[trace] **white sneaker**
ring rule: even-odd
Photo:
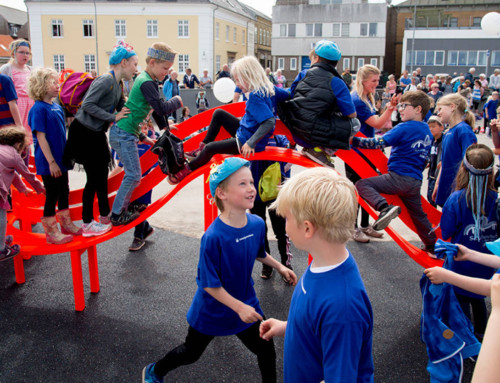
[[[362,243],[366,243],[370,242],[370,238],[361,230],[358,228],[356,228],[354,233],[353,238],[356,242]]]
[[[83,224],[82,227],[82,236],[85,237],[99,236],[111,230],[112,226],[111,224],[103,224],[92,220],[92,222],[88,224]]]

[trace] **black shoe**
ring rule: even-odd
[[[20,250],[20,246],[17,244],[10,246],[6,244],[4,249],[0,251],[0,261],[4,261],[12,258],[19,254]]]
[[[131,222],[136,219],[141,215],[137,212],[132,213],[127,210],[123,210],[119,215],[112,213],[110,220],[113,226],[116,226],[125,225]]]
[[[135,237],[132,243],[129,247],[129,251],[137,251],[143,248],[145,244],[145,239],[143,239]]]
[[[267,265],[263,265],[262,267],[261,278],[267,280],[271,278],[273,273],[273,268]]]
[[[128,206],[128,211],[132,213],[136,212],[141,213],[146,209],[148,205],[147,204],[139,203],[133,203]]]
[[[401,208],[402,207],[398,206],[389,205],[381,211],[379,215],[379,217],[374,223],[372,226],[374,230],[379,231],[385,229],[388,225],[389,227],[390,222],[395,218],[401,213]]]

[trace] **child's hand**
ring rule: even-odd
[[[287,322],[274,319],[275,318],[271,318],[262,322],[260,325],[259,331],[260,337],[267,341],[271,340],[275,336],[284,336],[285,334]]]
[[[457,254],[454,258],[454,260],[459,261],[463,261],[472,260],[471,257],[473,254],[473,252],[471,250],[464,246],[460,244],[457,244],[458,248],[458,250]]]
[[[250,147],[246,142],[242,147],[241,150],[241,154],[242,154],[244,158],[248,158],[255,153],[255,150]]]
[[[238,309],[237,313],[242,321],[245,323],[253,323],[259,320],[263,320],[262,316],[257,312],[256,311],[253,307],[243,303],[239,309]]]
[[[174,124],[170,125],[169,128],[170,130],[174,130],[178,131],[179,130],[178,127]]]
[[[130,109],[126,108],[128,107],[123,107],[115,116],[115,122],[116,122],[124,118],[127,118],[130,113]]]
[[[441,284],[447,282],[447,275],[449,275],[450,271],[445,269],[441,267],[434,267],[424,270],[424,273],[429,279],[433,284]]]
[[[295,286],[297,283],[297,277],[295,273],[290,269],[287,267],[283,265],[282,264],[279,270],[278,269],[279,272],[283,277],[286,281],[288,283],[291,285]]]
[[[155,144],[155,140],[150,139],[152,138],[147,137],[140,143],[146,144],[152,146]]]
[[[52,177],[57,178],[61,176],[62,174],[60,167],[59,167],[55,161],[54,159],[49,165],[50,171]]]

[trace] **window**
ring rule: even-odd
[[[349,23],[342,23],[341,33],[341,37],[349,37]]]
[[[364,66],[365,62],[365,59],[363,58],[358,58],[358,69],[363,66]]]
[[[286,37],[287,35],[287,24],[281,24],[280,27],[280,37]]]
[[[343,61],[343,70],[347,69],[349,68],[350,70],[350,58],[344,58]]]
[[[263,32],[262,29],[259,29],[259,44],[263,45],[261,44],[263,44],[262,33]]]
[[[61,20],[52,20],[52,37],[63,37],[63,21]]]
[[[486,66],[487,62],[487,52],[485,51],[479,51],[478,54],[477,65],[480,66]]]
[[[65,59],[64,55],[53,55],[53,63],[54,69],[58,72],[59,72],[65,69]]]
[[[459,51],[458,56],[458,65],[467,65],[467,55],[468,57],[467,51]]]
[[[448,54],[448,65],[458,65],[458,51],[449,51]]]
[[[360,36],[365,37],[363,36],[368,36],[368,24],[366,23],[361,23],[360,26]]]
[[[220,55],[216,55],[216,68],[215,66],[216,73],[220,71],[221,67],[221,57]]]
[[[477,65],[477,51],[469,51],[468,54],[467,65]]]
[[[295,37],[296,35],[296,24],[288,24],[288,37]]]
[[[189,68],[189,55],[185,54],[179,54],[178,57],[179,72],[180,72],[184,73],[187,68]],[[220,60],[220,55],[219,58]]]
[[[472,27],[481,27],[481,17],[473,17],[473,22]]]
[[[439,66],[443,66],[444,64],[444,51],[436,51],[435,54],[435,60],[434,65]]]
[[[278,69],[284,69],[284,58],[278,58]]]
[[[189,20],[178,20],[178,37],[181,38],[188,38],[189,36]]]
[[[218,41],[219,40],[220,28],[220,24],[218,23],[216,23],[215,33],[215,37]]]
[[[96,69],[96,62],[95,55],[84,55],[84,67],[86,72],[89,72]]]
[[[432,66],[436,65],[437,66],[444,66],[444,51],[437,51],[429,50],[425,51],[421,51],[415,51],[413,55],[413,51],[407,51],[407,65]]]
[[[370,64],[376,67],[378,66],[378,62],[377,58],[371,58],[370,60]]]
[[[312,24],[306,24],[306,36],[309,37],[313,36],[313,29],[314,25]]]
[[[229,41],[230,27],[228,26],[226,26],[226,42],[230,42]]]
[[[126,37],[126,21],[124,20],[115,20],[115,37],[119,38],[124,37]]]
[[[448,65],[461,66],[472,66],[470,65],[486,66],[487,56],[487,51],[448,51]]]
[[[458,27],[458,18],[456,17],[447,17],[449,18],[445,19],[443,23],[445,27],[451,28],[455,28]]]
[[[340,37],[341,25],[340,23],[334,23],[332,26],[332,36],[335,37]]]
[[[244,29],[242,32],[242,45],[245,45],[246,35]]]
[[[158,20],[147,20],[147,37],[150,38],[158,38]]]
[[[374,37],[377,36],[377,28],[378,24],[376,23],[369,23],[369,35],[370,37]]]
[[[83,22],[83,36],[86,37],[94,37],[94,20],[90,19],[84,19]]]
[[[270,31],[268,31],[266,32],[267,36],[267,45],[270,46],[271,44],[271,40]]]
[[[237,41],[237,28],[233,28],[233,41],[236,45]]]
[[[297,70],[297,58],[290,58],[290,70]]]
[[[317,37],[321,37],[322,35],[322,24],[306,24],[306,36],[311,37],[313,36]]]
[[[500,51],[492,51],[491,60],[490,66],[500,66]]]

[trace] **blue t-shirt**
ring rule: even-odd
[[[361,382],[365,383],[374,382],[374,368],[372,354],[373,315],[371,305],[354,258],[349,254],[347,260],[333,270],[321,273],[312,273],[308,267],[295,288],[290,305],[285,337],[284,356],[284,383],[319,382],[323,380],[329,383]]]
[[[11,125],[15,124],[14,120],[10,111],[8,103],[14,100],[18,99],[16,91],[13,83],[10,77],[0,74],[0,126]]]
[[[441,218],[440,225],[443,239],[456,244],[461,244],[473,250],[491,254],[491,253],[484,243],[494,241],[499,237],[499,230],[496,199],[497,199],[497,193],[489,190],[485,205],[485,211],[486,215],[481,217],[481,231],[479,240],[474,240],[475,226],[475,222],[472,214],[472,210],[467,205],[465,190],[458,190],[451,194],[444,205]],[[485,279],[489,279],[494,274],[495,270],[477,263],[468,261],[452,262],[451,270],[463,275]],[[482,297],[472,293],[455,287],[455,291],[463,295],[477,298]]]
[[[201,239],[200,258],[198,265],[197,283],[198,287],[187,315],[187,322],[198,331],[206,335],[221,336],[237,334],[253,324],[242,322],[237,313],[215,299],[204,290],[204,288],[217,288],[222,287],[233,297],[255,308],[256,311],[263,315],[253,286],[254,282],[251,276],[255,261],[257,257],[266,258],[264,241],[265,237],[265,223],[260,217],[247,213],[247,225],[242,228],[236,228],[229,226],[218,218],[211,224]]]
[[[240,122],[240,125],[236,133],[237,138],[241,148],[246,142],[258,129],[261,123],[270,118],[274,118],[273,105],[270,97],[265,96],[258,92],[254,91],[250,92],[248,101],[246,102],[245,113]],[[270,136],[272,135],[274,128],[256,144],[255,151],[258,152],[264,150]]]
[[[496,119],[497,117],[497,111],[498,105],[500,100],[495,100],[491,99],[484,105],[483,109],[488,111],[488,119]]]
[[[351,94],[352,101],[356,109],[357,117],[361,124],[360,130],[365,136],[369,138],[374,137],[375,133],[375,129],[367,124],[365,121],[376,114],[374,107],[370,108],[360,97],[356,91],[353,91]],[[370,101],[368,101],[370,104],[371,105]]]
[[[290,98],[290,94],[289,90],[275,86],[274,87],[275,94],[271,97],[271,103],[272,101],[274,115],[277,116],[277,104],[278,104],[289,99]]]
[[[408,77],[408,78],[401,77],[399,81],[400,81],[400,85],[410,85],[411,83],[411,78]]]
[[[465,154],[467,148],[472,144],[477,143],[477,138],[472,129],[467,123],[461,122],[452,128],[444,135],[442,145],[440,181],[439,181],[436,199],[436,203],[442,207],[454,189],[454,181],[461,163]]]
[[[234,92],[236,93],[240,93],[242,96],[242,101],[246,101],[248,100],[245,93],[243,93],[243,92],[237,85]]]
[[[391,153],[388,162],[388,170],[403,176],[408,176],[422,181],[422,173],[428,161],[433,139],[429,128],[426,123],[418,121],[407,121],[399,124],[382,137],[387,146],[392,146]]]
[[[63,166],[62,159],[64,150],[66,143],[66,133],[64,113],[62,107],[55,103],[50,104],[43,101],[36,101],[30,110],[28,116],[28,123],[31,128],[33,136],[35,151],[35,162],[37,174],[42,175],[50,175],[50,168],[39,144],[36,133],[43,132],[50,147],[51,152],[57,164],[60,168],[62,172],[68,172],[67,168]]]

